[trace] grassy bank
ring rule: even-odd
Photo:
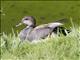
[[[66,36],[64,36],[58,37],[58,35],[55,39],[54,37],[43,39],[47,41],[44,41],[36,43],[31,43],[27,41],[22,42],[18,47],[18,45],[20,40],[19,37],[15,36],[15,34],[11,34],[9,35],[3,34],[1,37],[1,48],[0,46],[1,52],[1,59],[4,60],[10,60],[8,59],[13,60],[27,60],[25,59],[30,60],[79,60],[80,58],[80,27],[78,28],[72,29],[72,32]]]
[[[80,1],[45,1],[47,2],[43,1],[1,1],[1,8],[0,12],[1,18],[1,33],[3,32],[7,32],[0,35],[1,41],[0,46],[1,44],[0,49],[1,51],[0,52],[1,60],[80,60],[80,15],[79,17],[80,13]],[[53,20],[59,19],[62,18],[68,18],[69,20],[68,22],[67,20],[67,24],[64,24],[65,26],[69,28],[72,24],[73,28],[72,26],[72,32],[66,36],[62,36],[62,34],[59,38],[59,36],[55,37],[50,37],[52,38],[49,37],[37,43],[31,43],[27,41],[23,41],[19,46],[20,40],[18,36],[14,34],[14,32],[11,33],[11,28],[13,28],[16,32],[18,29],[18,32],[25,27],[23,26],[17,28],[15,27],[17,23],[21,21],[21,19],[25,16],[33,16],[35,17],[37,21],[37,25],[46,23],[53,22]],[[77,27],[73,27],[76,25],[77,23]],[[73,19],[69,19],[71,18],[69,17],[73,18]],[[72,23],[72,20],[74,21]],[[70,20],[71,20],[71,23],[70,21]],[[7,33],[9,34],[6,34]]]
[[[64,18],[68,18],[69,19],[71,15],[72,19],[73,17],[73,22],[76,24],[80,25],[80,1],[1,1],[1,8],[0,12],[1,16],[1,32],[2,32],[10,33],[12,26],[14,29],[15,30],[19,30],[19,31],[25,27],[23,26],[19,26],[21,27],[16,28],[16,24],[18,24],[24,16],[34,16],[37,21],[37,25],[43,24],[46,23],[52,22],[59,19]],[[65,25],[69,27],[71,25],[69,21],[71,20],[67,20],[69,22]]]

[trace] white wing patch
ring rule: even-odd
[[[62,23],[56,22],[55,23],[51,23],[45,24],[40,25],[34,28],[34,30],[41,28],[50,27],[55,28],[55,27],[63,25]]]

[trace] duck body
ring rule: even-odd
[[[28,41],[33,41],[33,40],[40,40],[40,39],[43,39],[46,38],[48,35],[51,35],[52,33],[57,34],[57,31],[55,31],[55,28],[62,26],[63,24],[58,22],[53,22],[53,23],[43,24],[43,25],[39,25],[39,26],[37,26],[35,25],[36,22],[35,22],[35,19],[32,17],[30,16],[25,17],[22,19],[22,23],[24,23],[24,24],[29,25],[25,28],[23,30],[21,30],[21,32],[19,33],[19,36],[21,40],[28,40]],[[55,33],[56,32],[56,33]]]
[[[52,32],[52,29],[47,27],[46,28],[42,28],[36,29],[35,28],[28,34],[27,38],[29,41],[36,40],[44,39],[46,37]]]
[[[28,35],[32,29],[33,28],[29,28],[27,27],[22,30],[21,31],[19,34],[19,36],[21,40],[25,40],[28,36]]]
[[[19,36],[21,40],[29,40],[30,41],[43,39],[47,37],[49,35],[51,35],[55,27],[56,29],[56,26],[53,28],[51,25],[47,24],[43,24],[43,25],[38,26],[34,28],[31,26],[29,26],[24,29],[20,32]],[[57,23],[56,22],[56,24],[57,24]]]

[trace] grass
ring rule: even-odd
[[[66,36],[57,37],[59,36],[55,37],[57,38],[53,37],[49,38],[49,37],[45,39],[40,42],[36,43],[31,43],[27,41],[23,41],[18,47],[18,45],[20,41],[19,37],[14,34],[11,34],[7,35],[3,33],[3,35],[1,37],[1,45],[0,50],[1,48],[1,60],[27,60],[25,59],[30,60],[79,60],[80,58],[80,27],[78,28],[73,29],[75,28],[73,28],[71,33]]]
[[[43,1],[1,1],[1,7],[0,11],[1,19],[1,33],[4,32],[0,37],[1,38],[0,49],[1,51],[0,52],[1,60],[80,60],[80,25],[79,27],[80,23],[80,1],[45,1],[47,2]],[[27,41],[24,41],[19,45],[20,40],[18,36],[12,32],[11,34],[11,29],[13,26],[13,29],[17,31],[17,30],[21,31],[20,30],[25,27],[23,26],[17,28],[15,27],[17,23],[21,21],[22,17],[27,16],[29,16],[27,15],[33,16],[35,17],[37,21],[37,25],[46,23],[53,22],[53,20],[59,19],[62,18],[70,18],[69,21],[71,20],[71,23],[67,22],[67,25],[68,27],[72,25],[72,32],[66,36],[62,36],[62,34],[59,38],[58,35],[56,38],[54,37],[49,38],[49,37],[37,43],[31,43]],[[73,24],[77,24],[77,27],[73,27],[76,26]],[[73,21],[72,23],[72,19],[73,17]],[[70,17],[71,15],[71,19]],[[6,34],[7,33],[9,34]]]

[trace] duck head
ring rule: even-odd
[[[21,23],[20,22],[17,26],[16,24],[16,27],[21,25],[24,24],[30,27],[35,27],[36,25],[36,21],[34,17],[32,16],[24,16],[26,17],[22,18]]]

